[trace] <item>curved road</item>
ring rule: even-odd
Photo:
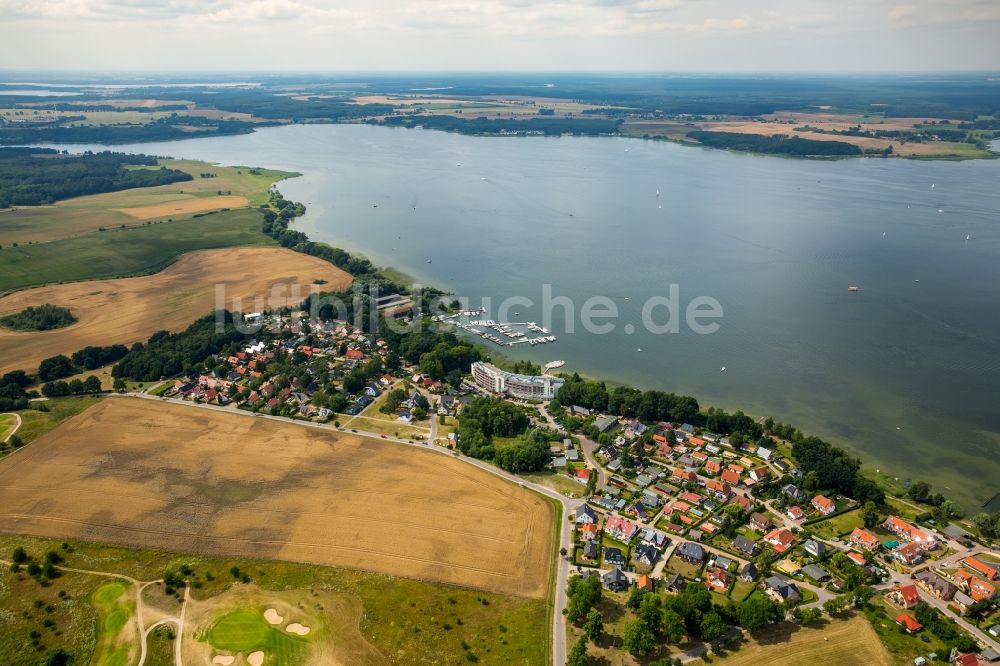
[[[13,416],[15,420],[15,424],[13,428],[4,438],[2,441],[5,443],[13,436],[22,425],[22,421],[21,417],[18,413],[14,412],[10,412],[6,413],[0,414],[0,416]]]
[[[427,442],[416,441],[362,430],[306,421],[293,421],[284,417],[249,412],[230,406],[211,405],[154,396],[142,393],[116,394],[110,396],[121,398],[135,398],[181,405],[196,409],[204,409],[253,418],[262,418],[293,425],[330,431],[355,433],[370,438],[413,447],[456,458],[496,476],[560,502],[563,509],[560,528],[559,548],[572,549],[572,537],[571,524],[568,518],[583,501],[570,499],[548,488],[528,481],[497,468],[484,461],[464,456],[458,452],[435,446]],[[566,591],[570,567],[566,557],[557,556],[555,590],[553,597],[552,640],[552,662],[554,666],[565,666],[567,656],[566,627],[563,612],[567,604]]]

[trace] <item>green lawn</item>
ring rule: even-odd
[[[22,424],[17,434],[22,440],[26,444],[56,427],[60,422],[80,412],[96,403],[101,398],[95,397],[66,397],[52,399],[35,403],[36,407],[43,404],[49,411],[40,411],[36,409],[30,409],[19,412],[22,419]]]
[[[133,617],[135,606],[129,592],[131,587],[123,581],[111,581],[99,586],[88,598],[97,613],[97,637],[93,662],[101,666],[127,666],[129,659],[129,645],[120,641],[119,635],[124,627]]]
[[[264,618],[262,609],[254,608],[240,608],[229,612],[218,618],[207,633],[207,641],[216,649],[247,653],[259,650],[265,652],[265,663],[287,666],[300,663],[308,650],[308,639],[287,634],[269,625]]]
[[[14,426],[15,420],[13,416],[8,414],[0,415],[0,442],[4,441]]]
[[[254,209],[240,209],[174,222],[167,222],[132,228],[90,233],[47,243],[0,248],[0,293],[47,283],[148,274],[161,270],[180,255],[193,250],[236,246],[275,245],[275,241],[261,232],[262,213]]]
[[[859,508],[807,526],[808,529],[818,536],[825,539],[831,539],[850,534],[855,528],[864,526],[860,510]]]

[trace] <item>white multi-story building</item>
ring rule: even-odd
[[[500,369],[491,364],[483,362],[474,362],[471,369],[473,380],[477,386],[486,391],[493,393],[522,399],[547,400],[554,398],[559,389],[564,384],[564,380],[546,375],[534,376],[515,374]]]

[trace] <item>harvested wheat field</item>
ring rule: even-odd
[[[734,656],[716,661],[721,666],[794,666],[813,663],[817,664],[834,663],[846,666],[891,666],[894,661],[864,617],[857,615],[848,620],[831,622],[819,628],[809,628],[795,627],[789,636],[788,625],[780,625],[772,630],[766,631],[743,647]]]
[[[553,545],[553,510],[546,500],[470,465],[432,451],[259,417],[143,399],[112,397],[101,401],[0,463],[0,531],[58,538],[77,538],[138,547],[242,557],[259,557],[348,567],[538,598],[545,596]]]
[[[118,211],[138,220],[146,220],[174,216],[183,216],[195,213],[231,208],[242,208],[249,204],[247,197],[231,195],[218,196],[176,200],[155,205],[115,209]]]
[[[349,274],[323,260],[282,248],[225,248],[188,253],[161,272],[150,276],[90,281],[39,287],[10,294],[0,299],[0,315],[18,312],[29,306],[51,304],[69,308],[78,322],[65,328],[39,332],[16,332],[0,328],[0,372],[16,369],[34,370],[42,359],[62,353],[67,355],[89,345],[105,345],[143,341],[158,330],[181,330],[216,307],[216,286],[225,286],[225,308],[247,312],[301,303],[316,280],[326,280],[323,289],[327,291],[346,289],[352,281]],[[233,298],[243,298],[241,307],[235,306]],[[298,285],[298,294],[291,290]],[[281,289],[272,294],[276,285]]]

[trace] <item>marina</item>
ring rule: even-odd
[[[490,319],[471,319],[485,314],[481,308],[474,310],[462,310],[450,315],[437,315],[432,319],[437,322],[455,326],[469,333],[502,347],[512,347],[517,344],[527,343],[532,346],[554,342],[558,339],[535,322],[500,322]],[[543,334],[535,337],[528,337],[528,332]],[[489,331],[495,331],[498,335]]]

